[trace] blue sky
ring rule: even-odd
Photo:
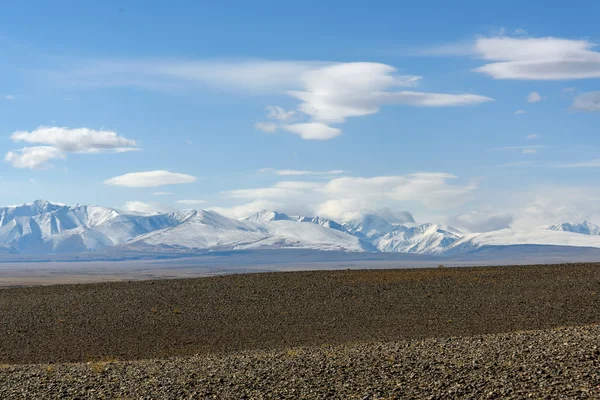
[[[42,198],[65,203],[90,203],[142,211],[210,207],[236,218],[264,208],[344,219],[371,211],[392,218],[408,210],[420,222],[435,220],[473,231],[590,219],[600,222],[599,182],[600,60],[600,31],[595,17],[600,11],[598,2],[504,2],[492,8],[479,2],[341,2],[192,2],[108,1],[95,3],[72,1],[47,2],[21,1],[3,5],[0,22],[0,123],[2,155],[0,204],[16,204]]]

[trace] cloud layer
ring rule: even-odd
[[[470,201],[477,184],[473,182],[461,183],[455,175],[443,173],[417,173],[407,175],[364,177],[337,177],[324,182],[298,181],[280,181],[268,187],[230,190],[222,194],[231,199],[246,200],[248,203],[218,210],[228,215],[239,215],[243,210],[247,215],[265,208],[266,204],[276,207],[278,211],[290,210],[342,220],[356,217],[364,213],[370,213],[392,215],[391,210],[410,209],[412,205],[434,209],[451,209]]]
[[[462,106],[492,101],[489,97],[468,93],[438,93],[398,89],[417,87],[421,76],[399,74],[395,67],[378,62],[358,62],[338,63],[323,61],[287,61],[265,60],[211,61],[120,60],[108,61],[97,60],[93,62],[77,64],[69,70],[53,75],[62,77],[67,82],[91,87],[104,86],[138,86],[162,90],[188,90],[196,88],[210,87],[263,94],[284,94],[299,102],[294,110],[287,110],[277,105],[267,105],[267,121],[260,121],[253,125],[257,129],[271,134],[280,130],[294,133],[306,140],[327,140],[343,134],[341,129],[330,125],[345,122],[347,118],[376,114],[383,105],[394,104],[428,107]]]
[[[329,140],[341,135],[343,130],[329,125],[344,123],[348,118],[366,116],[378,113],[382,105],[393,104],[427,107],[439,107],[462,106],[492,101],[491,98],[475,94],[454,94],[401,90],[397,88],[412,88],[418,85],[421,77],[417,76],[398,74],[396,68],[386,64],[367,62],[352,62],[324,66],[306,71],[300,76],[301,90],[290,90],[286,93],[300,102],[297,107],[297,112],[293,113],[294,118],[302,117],[307,121],[279,126],[273,122],[264,122],[256,128],[269,132],[274,132],[279,128],[298,135],[304,140]],[[287,120],[288,114],[279,107],[277,112],[270,111],[268,117],[272,119]]]
[[[156,187],[165,185],[180,184],[186,184],[195,182],[197,179],[193,176],[179,173],[175,173],[163,170],[158,170],[154,171],[150,171],[130,173],[108,179],[104,181],[104,184],[115,186],[134,187],[138,188],[143,187]]]
[[[555,80],[600,78],[600,52],[594,50],[596,44],[586,40],[574,40],[551,37],[531,38],[497,37],[489,38],[481,37],[476,39],[472,50],[475,54],[483,59],[491,62],[475,69],[475,71],[488,75],[496,79],[535,80]]]
[[[315,175],[337,175],[345,173],[347,171],[341,170],[316,171],[301,170],[297,170],[287,169],[279,170],[272,168],[264,168],[259,171],[262,172],[271,172],[281,176],[292,176]]]

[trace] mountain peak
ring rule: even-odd
[[[404,226],[398,225],[392,224],[380,216],[373,214],[363,214],[360,218],[344,222],[344,226],[353,234],[357,234],[366,238],[373,239],[387,234]]]
[[[292,220],[288,215],[274,211],[263,210],[254,214],[242,219],[244,220],[254,222],[276,221],[281,220]]]
[[[548,230],[569,232],[587,235],[600,235],[600,226],[599,226],[588,221],[584,221],[580,223],[563,223],[550,226],[546,228]]]

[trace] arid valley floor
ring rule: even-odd
[[[545,398],[600,398],[600,308],[600,263],[523,266],[256,273],[197,278],[22,287],[0,289],[0,398],[342,398]]]

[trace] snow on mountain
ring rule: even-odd
[[[283,213],[280,213],[273,211],[262,210],[262,211],[256,213],[248,217],[241,219],[245,221],[258,222],[266,221],[287,220],[292,220],[289,216]]]
[[[600,235],[600,226],[594,224],[587,221],[583,221],[585,222],[573,224],[569,223],[565,223],[553,225],[547,228],[547,230],[560,231],[570,232],[588,235]]]
[[[211,211],[197,211],[194,215],[182,223],[174,227],[164,229],[144,235],[124,245],[130,248],[145,248],[149,246],[180,247],[195,249],[247,249],[270,248],[299,248],[329,250],[364,251],[359,239],[355,236],[313,223],[302,223],[283,214],[272,212],[261,212],[242,220],[233,220]]]
[[[0,208],[0,244],[8,246],[21,253],[43,253],[74,252],[105,249],[132,239],[140,235],[180,223],[176,215],[166,215],[144,216],[122,214],[116,210],[104,207],[83,205],[67,206],[53,204],[41,199],[30,204]]]
[[[274,221],[278,221],[282,220],[289,221],[305,222],[320,225],[329,228],[344,232],[348,232],[348,229],[341,224],[329,219],[317,216],[318,217],[296,216],[289,216],[283,213],[272,211],[263,210],[248,217],[242,218],[243,221],[257,222]]]
[[[389,233],[376,239],[375,245],[381,252],[395,252],[425,254],[441,254],[451,245],[463,236],[462,233],[450,227],[432,224],[424,224],[415,227],[409,228],[401,226]]]
[[[444,255],[476,251],[487,246],[544,245],[600,248],[600,227],[588,222],[577,224],[566,223],[527,231],[516,231],[508,229],[485,233],[464,235],[451,227],[432,224],[425,224],[412,227],[390,223],[377,215],[367,215],[355,221],[348,221],[343,224],[321,217],[291,216],[273,211],[262,211],[241,220],[231,219],[212,211],[191,210],[149,215],[125,212],[106,207],[82,205],[67,206],[39,200],[29,204],[0,208],[0,252],[32,254],[65,253],[92,251],[108,251],[113,248],[153,251],[264,249],[288,248],[324,250],[386,252]]]
[[[377,215],[371,214],[365,214],[360,219],[345,221],[343,225],[347,228],[350,233],[366,239],[373,240],[397,230],[403,230],[407,227],[400,225],[392,224]]]
[[[574,247],[589,247],[600,248],[600,236],[594,235],[585,235],[571,232],[550,230],[542,228],[538,228],[530,231],[519,231],[511,229],[504,229],[490,232],[470,234],[454,242],[448,249],[450,252],[465,252],[472,251],[487,246],[535,245],[569,246]]]

